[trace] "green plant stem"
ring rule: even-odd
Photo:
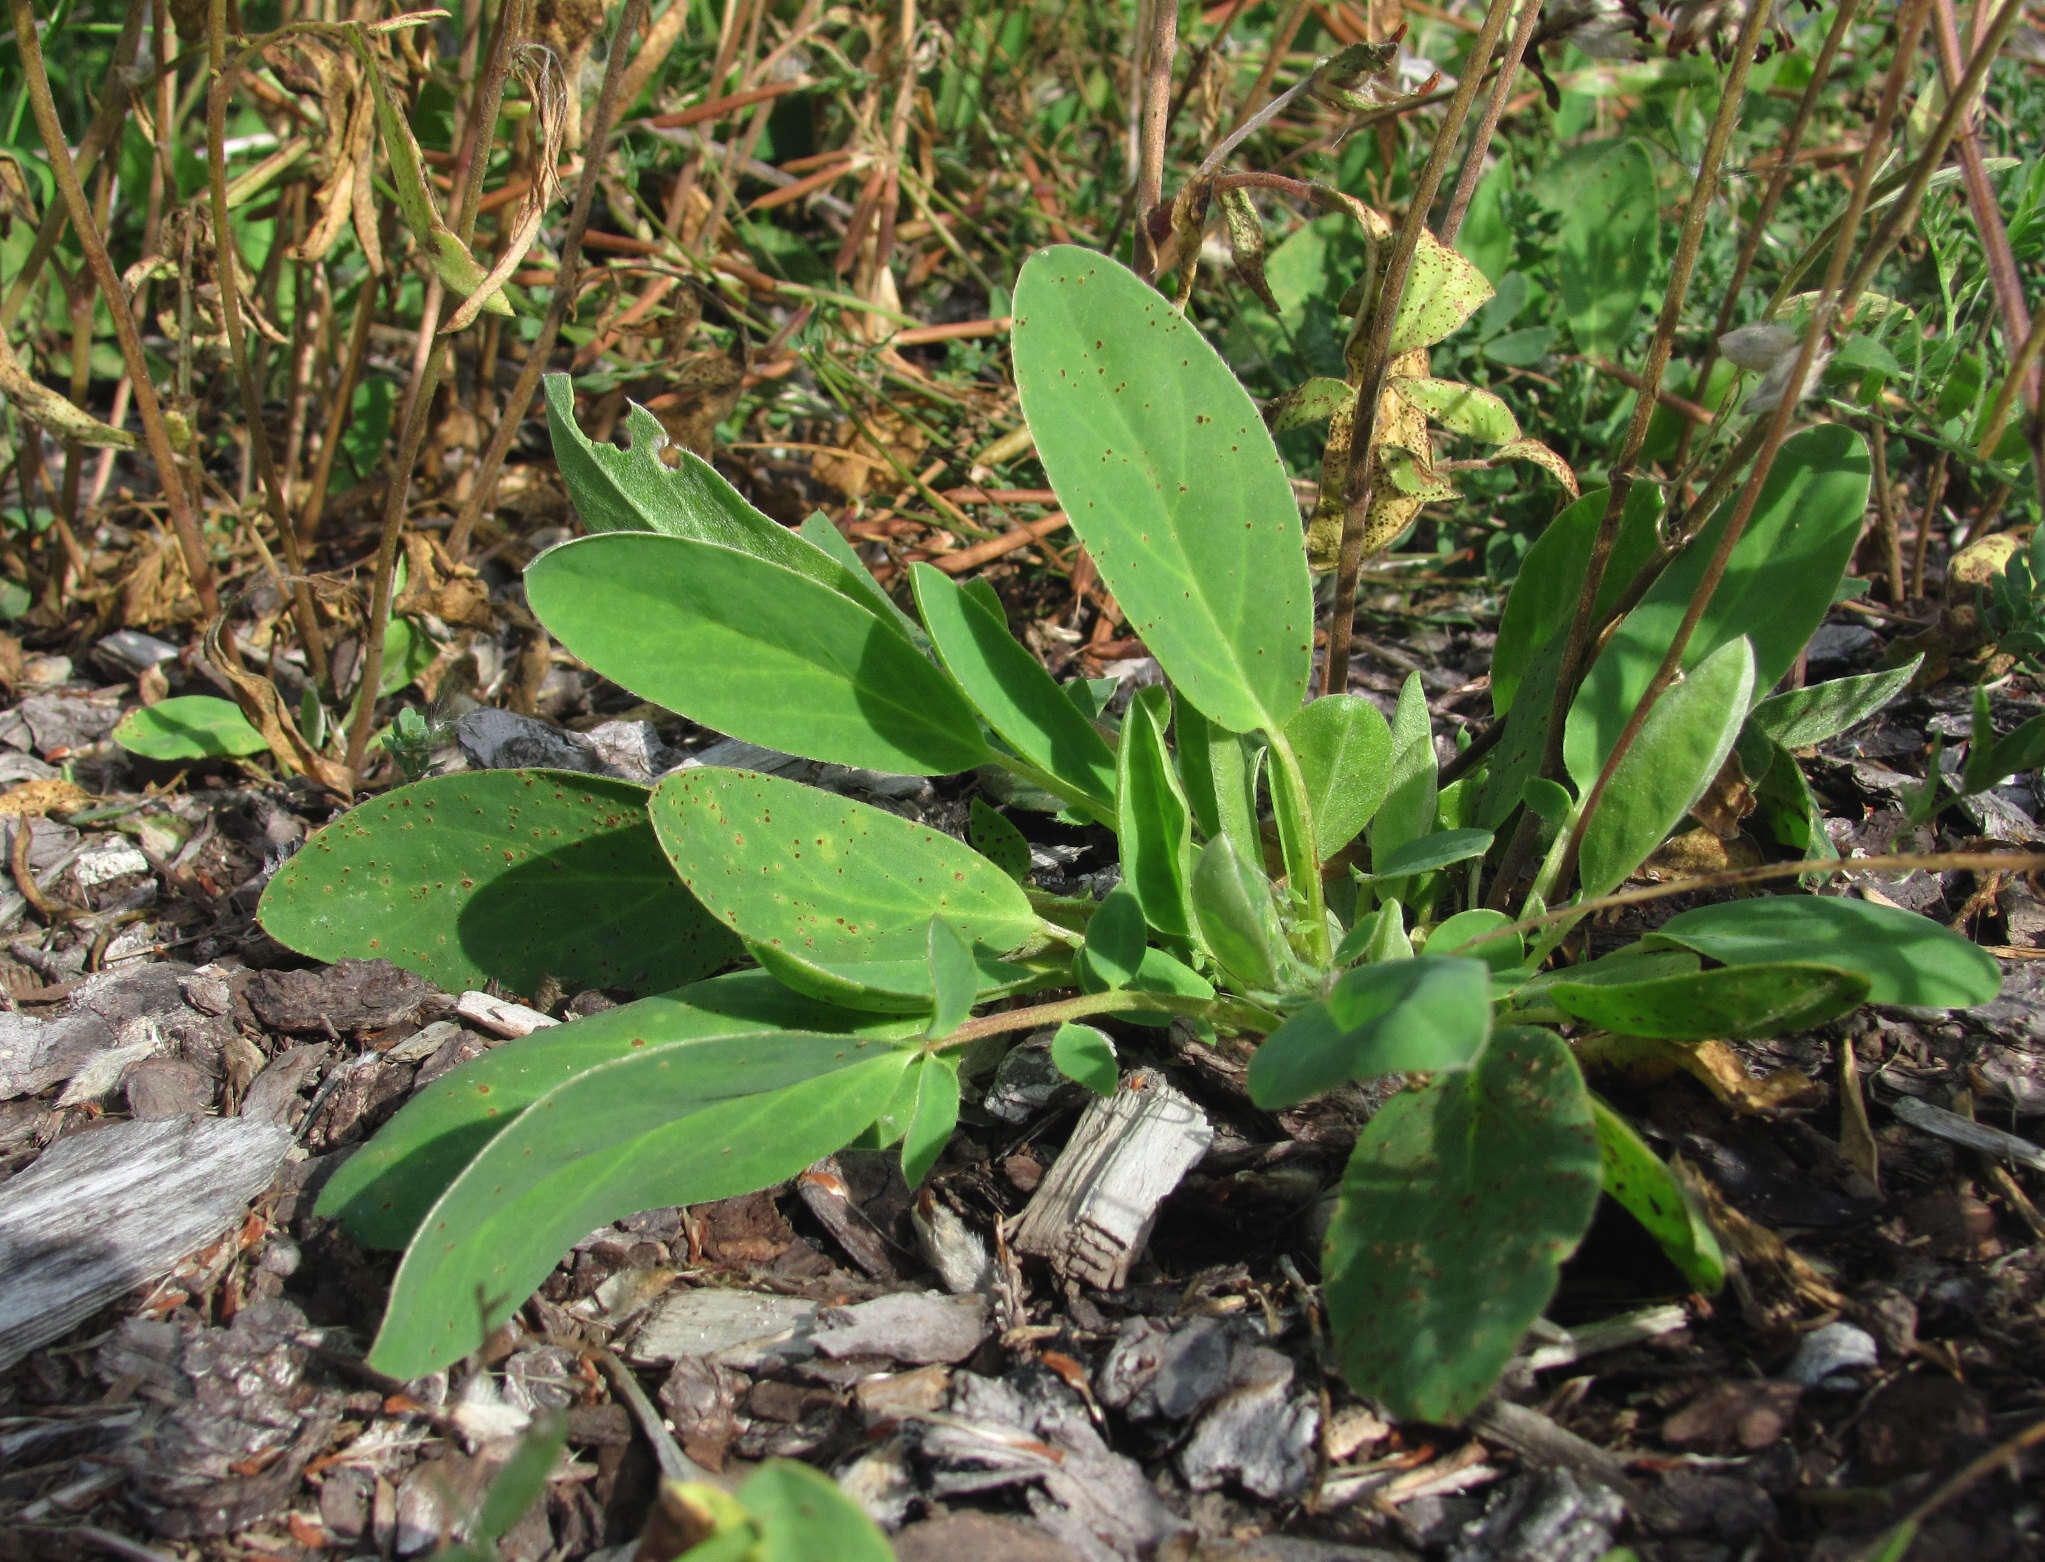
[[[1190,1018],[1206,1018],[1238,1032],[1267,1034],[1284,1022],[1282,1016],[1244,1000],[1220,996],[1209,998],[1178,994],[1147,992],[1124,988],[1035,1004],[969,1020],[944,1037],[931,1039],[926,1051],[952,1050],[989,1036],[1031,1030],[1096,1015],[1120,1013],[1164,1013]]]
[[[1304,956],[1315,966],[1325,968],[1333,959],[1311,806],[1300,765],[1282,732],[1272,727],[1263,734],[1268,745],[1272,802],[1288,884],[1301,905],[1300,919],[1305,941]]]
[[[239,294],[240,255],[231,227],[226,165],[225,113],[250,50],[243,50],[230,60],[226,54],[226,0],[210,0],[207,19],[208,50],[213,77],[206,102],[207,162],[222,322],[239,392],[250,445],[271,516],[272,526],[284,553],[290,581],[284,584],[291,603],[293,619],[315,683],[332,694],[328,653],[311,594],[298,533],[271,446],[241,317]]]
[[[1490,0],[1482,27],[1473,44],[1427,160],[1412,189],[1410,204],[1383,270],[1357,382],[1350,463],[1344,486],[1344,518],[1323,670],[1322,693],[1342,692],[1347,687],[1348,661],[1361,568],[1365,525],[1373,494],[1371,453],[1376,420],[1389,360],[1390,339],[1424,225],[1471,106],[1512,8],[1512,0]]]
[[[126,293],[95,223],[58,117],[36,29],[33,0],[11,0],[12,18],[32,111],[56,183],[91,273],[111,316],[151,456],[158,469],[166,505],[201,611],[210,618],[220,615],[219,595],[203,534],[182,475]]]

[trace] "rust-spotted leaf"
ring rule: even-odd
[[[1236,733],[1277,728],[1302,704],[1309,672],[1313,609],[1298,510],[1286,473],[1255,404],[1214,350],[1168,301],[1114,260],[1070,245],[1037,252],[1024,266],[1016,287],[1014,348],[1017,382],[1025,414],[1051,484],[1120,607],[1185,698],[1216,724]]]
[[[320,960],[384,957],[455,991],[494,981],[512,992],[530,993],[548,976],[570,989],[623,988],[642,993],[680,986],[731,962],[739,948],[677,881],[647,822],[648,789],[612,779],[545,770],[496,770],[429,779],[366,802],[316,833],[273,877],[257,909],[260,922],[281,943]]]

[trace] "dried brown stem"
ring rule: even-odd
[[[1345,511],[1323,674],[1323,693],[1345,690],[1365,530],[1373,490],[1371,454],[1375,426],[1389,360],[1390,339],[1419,239],[1464,123],[1511,10],[1511,0],[1491,0],[1427,160],[1415,182],[1408,210],[1385,263],[1357,382],[1351,462],[1344,486]]]
[[[518,379],[478,465],[470,494],[445,543],[450,558],[463,559],[475,527],[490,501],[504,460],[531,407],[562,327],[571,315],[585,262],[583,243],[610,135],[623,102],[621,86],[625,75],[623,40],[630,37],[643,23],[649,0],[628,0],[607,65],[596,114],[585,143],[584,163],[560,252],[561,259],[548,312],[525,358]]]
[[[37,33],[32,0],[11,0],[12,17],[32,110],[57,185],[92,276],[106,303],[130,379],[150,454],[157,468],[171,522],[202,612],[209,618],[220,613],[218,590],[202,532],[183,478],[129,302],[94,221],[56,111]]]

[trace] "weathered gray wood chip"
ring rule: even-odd
[[[70,1136],[53,1145],[31,1168],[0,1187],[0,1369],[63,1334],[121,1293],[154,1280],[236,1223],[249,1201],[269,1187],[292,1144],[291,1132],[279,1124],[245,1120],[176,1118],[122,1123]]]
[[[1062,1280],[1119,1290],[1147,1240],[1159,1206],[1212,1143],[1213,1129],[1200,1107],[1154,1072],[1138,1071],[1127,1077],[1114,1097],[1092,1101],[1019,1222],[1011,1244],[1018,1250],[1045,1257]]]
[[[850,1306],[825,1309],[819,1316],[814,1344],[829,1357],[880,1356],[900,1362],[920,1364],[963,1362],[991,1332],[987,1300],[984,1296],[905,1292],[890,1294]]]

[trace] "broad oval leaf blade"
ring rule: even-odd
[[[780,1029],[850,1034],[877,1039],[908,1037],[919,1027],[908,1020],[848,1013],[800,996],[760,971],[748,970],[721,976],[505,1042],[424,1087],[369,1142],[344,1160],[321,1190],[317,1210],[323,1216],[339,1218],[356,1240],[371,1248],[400,1248],[410,1241],[428,1209],[475,1156],[537,1099],[598,1065],[656,1048]]]
[[[1743,724],[1756,678],[1750,644],[1739,638],[1723,646],[1659,699],[1616,769],[1585,832],[1580,851],[1580,896],[1590,900],[1614,889],[1650,855],[1717,776]]]
[[[1392,736],[1389,724],[1374,704],[1361,695],[1333,694],[1312,701],[1296,712],[1283,730],[1292,746],[1308,789],[1318,853],[1325,862],[1364,829],[1385,797],[1391,781]]]
[[[524,581],[533,611],[569,650],[621,686],[725,734],[819,760],[906,774],[947,774],[971,768],[990,758],[973,709],[949,678],[925,659],[896,627],[861,604],[801,574],[738,550],[689,538],[640,532],[613,532],[559,544],[529,565]]]
[[[1235,982],[1248,989],[1269,992],[1278,988],[1285,941],[1273,903],[1271,886],[1261,870],[1242,863],[1229,837],[1224,834],[1207,843],[1198,857],[1189,885],[1190,899],[1203,939],[1221,969]]]
[[[369,800],[317,832],[272,878],[258,907],[259,921],[280,942],[321,960],[385,957],[455,992],[494,980],[513,992],[530,993],[549,975],[571,989],[595,987],[656,991],[691,981],[733,961],[739,948],[677,881],[647,822],[648,789],[621,781],[557,771],[493,770],[428,779]]]
[[[1729,641],[1745,636],[1754,647],[1755,691],[1767,691],[1779,681],[1824,618],[1859,535],[1870,486],[1870,457],[1859,434],[1838,425],[1821,425],[1784,441],[1747,525],[1685,652],[1684,667],[1691,670]],[[1689,547],[1670,564],[1605,644],[1574,701],[1565,728],[1565,757],[1569,774],[1583,788],[1595,777],[1673,640],[1731,515],[1729,502]]]
[[[1565,1045],[1549,1031],[1515,1026],[1495,1034],[1473,1068],[1441,1076],[1420,1091],[1395,1096],[1365,1125],[1345,1174],[1324,1254],[1324,1297],[1345,1378],[1359,1391],[1382,1400],[1401,1418],[1456,1423],[1478,1407],[1553,1294],[1560,1265],[1587,1229],[1600,1189],[1601,1161],[1587,1089]]]
[[[1405,1071],[1433,1072],[1466,1069],[1483,1053],[1491,1027],[1489,966],[1467,957],[1422,956],[1354,969],[1343,976],[1324,999],[1296,1012],[1261,1044],[1250,1062],[1247,1084],[1252,1101],[1264,1110],[1281,1110],[1345,1082]]]
[[[1023,266],[1015,292],[1014,357],[1019,394],[1036,447],[1054,489],[1122,611],[1186,699],[1221,727],[1240,732],[1280,727],[1303,701],[1309,676],[1313,607],[1298,507],[1276,449],[1251,398],[1198,331],[1157,292],[1111,258],[1070,246],[1056,246],[1034,254]]]
[[[1680,946],[1734,967],[1791,959],[1820,962],[1858,973],[1869,981],[1869,1003],[1955,1009],[1988,1002],[1998,993],[2002,976],[1994,958],[1954,931],[1907,910],[1833,896],[1783,895],[1709,905],[1679,914],[1642,942],[1657,947]]]
[[[554,454],[575,509],[591,532],[648,531],[719,544],[786,567],[844,595],[862,597],[873,589],[873,581],[757,510],[708,463],[687,448],[675,447],[678,462],[670,468],[657,453],[673,445],[665,429],[646,408],[629,402],[626,418],[630,449],[590,440],[575,421],[572,382],[566,374],[549,374],[543,381]]]
[[[1793,1033],[1854,1010],[1868,999],[1869,981],[1864,975],[1829,965],[1773,961],[1617,984],[1558,982],[1542,990],[1544,998],[1564,1013],[1605,1030],[1632,1035],[1676,1039],[1757,1039]]]
[[[747,941],[825,962],[908,960],[922,973],[918,982],[928,994],[928,924],[934,917],[947,923],[970,944],[998,952],[1013,951],[1038,933],[1038,921],[1023,890],[996,866],[958,840],[862,803],[779,778],[733,769],[698,767],[669,774],[656,787],[649,807],[655,832],[680,878],[718,918]]]
[[[722,1038],[644,1051],[591,1069],[537,1101],[484,1149],[430,1210],[399,1267],[385,1319],[367,1360],[374,1369],[404,1380],[438,1369],[475,1350],[532,1292],[576,1241],[597,1227],[645,1209],[719,1199],[772,1186],[852,1141],[885,1108],[914,1055],[850,1037],[778,1032]]]
[[[130,712],[115,725],[111,734],[115,742],[131,752],[161,761],[181,761],[223,757],[248,757],[267,751],[267,742],[234,702],[214,696],[182,696],[168,698]]]

